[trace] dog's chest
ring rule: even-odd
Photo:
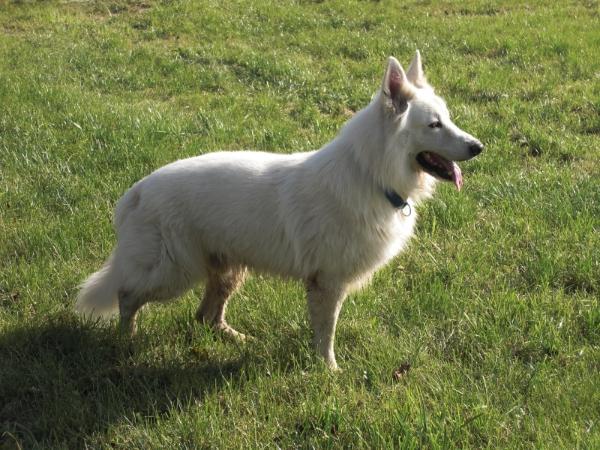
[[[400,212],[397,212],[394,216],[392,220],[387,223],[385,236],[381,243],[382,260],[382,264],[386,263],[401,252],[413,234],[414,228],[416,221],[416,216],[414,213],[407,216]]]
[[[372,223],[364,227],[349,240],[347,246],[341,250],[338,261],[344,261],[349,277],[355,280],[366,280],[376,271],[401,252],[412,235],[416,219],[415,215],[403,216],[399,213],[389,221],[377,223]]]

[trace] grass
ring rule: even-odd
[[[311,2],[115,1],[100,2],[0,2],[0,447],[5,448],[246,448],[250,447],[365,448],[600,448],[600,43],[598,1],[529,3],[476,1],[454,2]],[[143,311],[139,334],[131,343],[118,337],[113,326],[81,322],[71,311],[77,284],[103,262],[115,242],[110,219],[115,202],[134,181],[173,159],[221,149],[259,149],[288,152],[317,148],[331,139],[351,114],[367,104],[380,82],[386,56],[394,54],[406,65],[417,47],[422,51],[429,80],[446,99],[458,125],[481,139],[488,146],[480,158],[462,165],[466,184],[460,195],[445,184],[421,210],[417,234],[409,249],[375,277],[371,286],[347,299],[338,328],[337,351],[342,374],[330,375],[311,353],[302,289],[295,283],[254,276],[232,300],[229,322],[259,339],[240,347],[216,337],[192,321],[201,289],[168,306],[153,306]]]

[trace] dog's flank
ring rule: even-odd
[[[318,151],[286,155],[255,152],[219,152],[178,161],[161,168],[135,184],[117,204],[114,223],[119,242],[105,265],[82,284],[76,305],[78,311],[91,316],[109,316],[119,311],[122,329],[130,333],[134,332],[136,312],[148,301],[166,301],[181,294],[200,281],[206,284],[204,297],[196,315],[197,320],[236,338],[244,337],[225,322],[226,303],[243,281],[247,269],[303,280],[307,289],[308,310],[316,349],[332,369],[337,367],[333,347],[336,323],[345,295],[366,282],[375,271],[400,252],[412,234],[416,216],[414,206],[432,193],[435,178],[450,181],[460,188],[463,177],[455,162],[471,158],[483,149],[480,142],[451,123],[444,101],[436,96],[424,76],[418,51],[406,75],[394,57],[389,58],[381,89],[370,104],[351,119],[335,139]],[[396,209],[400,205],[408,205],[408,209]]]

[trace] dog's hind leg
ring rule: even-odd
[[[328,367],[333,370],[338,370],[334,349],[334,339],[337,320],[344,300],[346,295],[345,289],[340,286],[329,286],[319,281],[316,275],[306,281],[308,307],[311,325],[313,330],[313,344],[316,350],[324,359]]]
[[[246,269],[242,267],[232,268],[225,268],[221,266],[218,270],[214,270],[209,273],[205,288],[205,293],[201,304],[196,313],[196,320],[209,326],[225,335],[241,341],[245,340],[246,336],[229,326],[225,320],[225,314],[227,303],[232,294],[241,286],[246,274]]]
[[[135,334],[137,328],[136,325],[136,317],[139,310],[146,302],[139,297],[133,295],[126,291],[119,291],[118,295],[120,319],[120,329],[123,334],[131,336]]]

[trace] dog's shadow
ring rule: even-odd
[[[46,319],[43,325],[28,324],[0,333],[0,426],[5,432],[0,437],[0,442],[15,440],[26,447],[53,444],[74,448],[81,447],[88,436],[106,431],[111,425],[137,417],[157,417],[168,412],[179,399],[198,400],[218,389],[231,378],[237,378],[243,383],[245,367],[258,363],[251,352],[242,352],[232,359],[224,362],[201,356],[191,360],[184,357],[158,357],[151,363],[141,363],[135,358],[136,346],[145,346],[138,335],[134,341],[119,337],[114,328],[83,323],[70,315]]]

